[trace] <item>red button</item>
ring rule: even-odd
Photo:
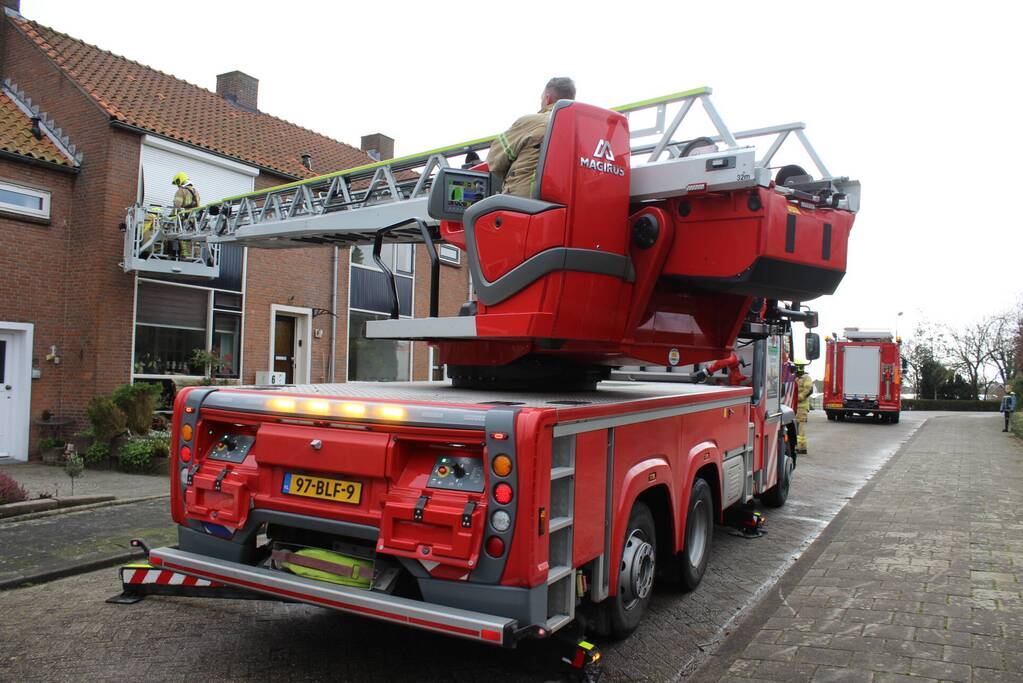
[[[442,477],[446,476],[449,472],[448,468],[447,467],[442,465],[437,470],[437,474]]]

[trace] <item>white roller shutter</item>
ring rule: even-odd
[[[141,147],[140,164],[145,204],[171,205],[177,188],[170,183],[176,173],[184,171],[198,191],[203,204],[254,190],[254,179],[259,171],[255,168],[146,134]]]

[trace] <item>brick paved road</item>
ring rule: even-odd
[[[0,594],[0,680],[267,680],[335,680],[542,681],[553,678],[551,664],[556,652],[550,644],[529,642],[516,651],[506,651],[298,605],[240,601],[211,602],[180,598],[152,598],[133,606],[108,605],[102,601],[119,590],[114,571],[107,570]],[[811,455],[801,457],[789,503],[782,511],[768,511],[770,535],[756,541],[737,538],[718,528],[707,576],[696,593],[682,595],[659,587],[645,622],[633,637],[621,643],[604,644],[606,680],[670,680],[693,666],[701,652],[713,649],[735,619],[757,597],[769,588],[847,501],[923,421],[924,415],[907,414],[899,426],[826,422],[819,411],[811,414]]]
[[[698,680],[740,683],[755,681],[909,681],[916,683],[935,681],[985,682],[1023,680],[1023,515],[1019,502],[1023,479],[1023,443],[1001,432],[1001,415],[940,416],[930,421],[844,511],[698,675]]]

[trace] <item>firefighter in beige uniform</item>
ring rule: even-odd
[[[200,200],[198,192],[194,185],[190,182],[187,173],[179,172],[172,177],[172,184],[178,188],[173,199],[173,205],[175,213],[199,207]],[[171,245],[172,252],[176,252],[181,258],[190,259],[193,255],[193,246],[191,241],[183,241],[175,240]]]
[[[810,408],[810,397],[813,391],[813,380],[805,371],[806,361],[795,361],[796,371],[797,409],[796,419],[798,423],[798,429],[796,447],[796,452],[802,454],[807,452],[806,430],[808,415]]]
[[[502,193],[526,197],[532,196],[541,146],[545,136],[553,106],[560,99],[575,100],[575,86],[570,78],[552,78],[547,84],[542,95],[540,112],[520,117],[506,132],[499,134],[491,146],[487,160],[490,172],[504,177]]]

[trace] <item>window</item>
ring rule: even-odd
[[[203,375],[206,369],[192,361],[195,350],[206,350],[209,292],[198,289],[140,281],[138,288],[134,369],[136,374],[157,375],[169,374],[192,375]]]
[[[410,358],[411,342],[405,341],[370,339],[366,338],[366,322],[372,320],[383,320],[388,319],[387,315],[351,310],[349,320],[349,381],[402,381],[410,379]]]
[[[414,245],[408,244],[396,244],[391,243],[381,245],[381,261],[394,273],[412,275],[414,271]],[[352,264],[375,269],[379,269],[372,255],[373,248],[371,244],[352,247],[351,258]]]
[[[48,219],[50,215],[50,193],[44,190],[32,189],[5,182],[0,182],[0,210],[11,212],[34,217]]]
[[[139,279],[138,289],[134,357],[134,375],[139,376],[173,375],[210,376],[216,378],[238,378],[240,373],[242,316],[241,311],[241,295],[200,288],[157,283]]]
[[[440,244],[438,250],[439,261],[456,265],[460,264],[460,259],[461,251],[455,246],[448,244]]]

